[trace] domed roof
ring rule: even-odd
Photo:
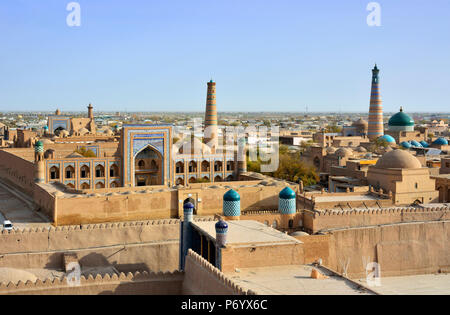
[[[387,135],[384,135],[378,138],[381,140],[384,140],[389,143],[392,144],[392,143],[394,144],[396,143],[395,139],[391,136],[386,134]]]
[[[229,191],[224,194],[223,199],[225,201],[240,201],[240,196],[235,190],[231,189]]]
[[[401,141],[401,146],[408,149],[411,148],[411,144],[409,142],[405,141],[403,141],[402,143]]]
[[[294,191],[289,187],[285,187],[279,194],[279,198],[284,199],[295,199],[296,197],[296,195]]]
[[[70,135],[70,133],[66,130],[65,129],[60,131],[60,136],[66,137]]]
[[[364,127],[368,126],[368,122],[365,120],[361,118],[357,120],[352,123],[353,126],[364,126]]]
[[[42,147],[43,146],[43,142],[39,140],[39,142],[38,140],[35,144],[36,147]]]
[[[363,148],[365,147],[360,146],[356,148],[355,151],[358,152],[363,153],[367,152],[367,149]]]
[[[334,147],[328,147],[326,150],[327,153],[331,154],[335,153],[337,149]]]
[[[105,135],[109,136],[113,136],[114,134],[114,132],[110,129],[109,128],[105,130],[104,133]]]
[[[441,137],[437,139],[432,143],[435,145],[448,145],[448,142],[445,138]]]
[[[400,111],[394,115],[389,119],[388,124],[390,126],[414,126],[414,121],[411,117],[404,113],[402,108],[400,108]]]
[[[191,139],[185,139],[182,141],[177,142],[176,146],[179,148],[178,151],[181,154],[198,154],[200,153],[211,154],[211,149],[208,145],[204,144],[201,140],[195,137]]]
[[[412,146],[418,147],[422,147],[422,145],[418,142],[415,140],[411,140],[410,142]]]
[[[74,152],[72,153],[65,158],[83,158],[84,156],[77,152]]]
[[[48,126],[44,126],[43,128],[44,130],[48,130],[49,129]]]
[[[221,230],[226,229],[228,228],[228,224],[223,220],[219,220],[215,225],[215,229],[217,230],[217,229]]]
[[[423,140],[419,142],[424,148],[425,148],[429,146],[427,142]]]
[[[341,147],[337,150],[336,150],[335,154],[340,157],[344,157],[353,155],[352,154],[352,151],[350,149]]]
[[[385,153],[376,163],[375,167],[384,169],[395,168],[411,169],[422,168],[422,166],[419,160],[407,151],[401,150],[392,150],[392,151]]]

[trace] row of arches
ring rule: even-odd
[[[198,163],[195,161],[190,161],[187,166],[188,173],[197,173],[198,171]],[[205,160],[200,163],[200,171],[203,172],[210,172],[212,163],[208,161]],[[180,161],[175,164],[175,173],[177,174],[181,174],[185,173],[185,163]],[[214,161],[213,166],[215,172],[222,172],[223,170],[223,162],[221,161]],[[233,171],[235,167],[235,162],[233,161],[227,161],[226,164],[226,171]]]
[[[61,179],[60,168],[57,166],[52,166],[49,170],[49,176],[50,180],[56,180]],[[72,166],[67,166],[64,170],[64,179],[74,179],[76,176],[75,168]],[[79,170],[79,178],[91,178],[90,167],[84,164]],[[105,178],[105,167],[102,165],[97,165],[94,170],[95,172],[94,174],[96,178]],[[109,177],[119,177],[119,169],[117,165],[113,164],[109,169]]]
[[[91,189],[91,185],[88,183],[83,183],[80,185],[80,189],[84,190],[89,189]],[[105,188],[105,184],[102,182],[97,182],[95,185],[95,189],[100,189]],[[118,181],[115,181],[111,182],[109,187],[113,188],[117,187],[121,186],[120,185]],[[66,186],[70,188],[75,189],[75,188],[74,184],[70,183],[66,184]]]
[[[202,177],[198,177],[200,178],[194,177],[189,178],[188,183],[190,184],[202,182],[210,182],[210,178],[206,176]],[[185,185],[185,182],[183,178],[177,178],[175,182],[176,185]],[[222,182],[225,180],[219,175],[218,175],[214,177],[214,182]],[[230,175],[224,179],[226,180],[224,181],[233,181],[234,177],[231,175]]]

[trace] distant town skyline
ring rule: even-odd
[[[0,3],[0,70],[0,111],[52,111],[58,108],[62,111],[83,111],[90,102],[96,111],[142,112],[200,112],[204,110],[206,99],[206,83],[212,78],[217,84],[217,103],[219,112],[304,112],[307,105],[308,112],[363,113],[369,110],[371,70],[376,62],[380,70],[380,90],[385,113],[398,111],[401,105],[406,112],[449,112],[448,89],[450,68],[449,1],[437,0],[430,3],[422,1],[377,1],[381,9],[381,26],[368,26],[367,21],[369,1],[303,1],[293,0],[271,1],[199,1],[119,1],[79,0],[81,25],[70,27],[66,22],[68,0],[44,1],[4,1]]]

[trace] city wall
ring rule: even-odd
[[[132,188],[112,188],[88,194],[73,191],[69,193],[57,190],[54,186],[47,184],[37,184],[40,188],[36,189],[34,197],[43,212],[47,214],[51,213],[50,217],[56,226],[78,224],[99,223],[107,221],[112,222],[139,220],[149,220],[181,217],[183,212],[183,202],[188,198],[192,198],[196,204],[195,215],[208,216],[221,213],[223,205],[223,195],[231,188],[235,189],[241,196],[241,211],[259,210],[273,210],[278,208],[278,194],[285,186],[280,184],[272,185],[263,185],[260,180],[253,183],[242,185],[243,182],[228,182],[221,185],[207,185],[195,187],[172,189],[165,187],[157,187],[144,189],[136,187]],[[298,191],[296,184],[290,187]]]
[[[181,289],[184,276],[182,272],[177,272],[157,273],[139,272],[131,273],[110,274],[91,276],[81,276],[80,285],[74,286],[68,285],[67,277],[43,280],[38,280],[35,282],[27,281],[26,283],[20,282],[16,284],[12,283],[7,284],[3,283],[0,284],[0,295],[100,295],[106,294],[121,295],[177,295],[181,294]]]
[[[34,183],[34,176],[35,172],[34,167],[34,163],[27,159],[26,158],[30,150],[24,149],[2,149],[0,152],[0,159],[1,163],[0,170],[0,177],[6,179],[10,183],[17,187],[24,192],[31,196],[33,195]],[[31,149],[31,153],[35,154],[32,151]],[[34,155],[33,155],[32,159],[34,159]]]
[[[77,254],[81,266],[114,266],[117,270],[126,272],[138,270],[145,271],[170,271],[178,269],[179,257],[179,231],[180,225],[178,220],[164,220],[137,222],[127,222],[104,224],[56,227],[19,230],[14,230],[10,232],[4,231],[0,234],[0,267],[31,268],[38,268],[63,269],[63,256],[65,252],[73,252]]]
[[[188,295],[255,295],[256,293],[250,290],[246,290],[240,286],[233,282],[233,280],[226,276],[218,269],[212,265],[206,260],[190,249],[186,257],[185,276],[182,286],[182,293]]]
[[[381,283],[383,277],[437,273],[442,272],[446,273],[450,272],[450,225],[450,221],[421,222],[346,229],[330,231],[330,248],[329,267],[341,273],[345,273],[351,278],[366,278],[365,266],[370,262],[377,262],[381,270]]]
[[[398,208],[376,209],[354,210],[305,210],[303,216],[303,221],[304,229],[310,233],[316,233],[323,230],[337,229],[359,227],[410,222],[432,221],[439,220],[450,220],[450,208],[446,207],[419,208],[409,207],[396,207]]]

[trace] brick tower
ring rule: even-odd
[[[208,85],[207,94],[206,110],[205,117],[205,128],[204,137],[205,143],[209,145],[213,148],[217,148],[218,143],[217,122],[216,94],[216,84],[212,79],[206,84]]]
[[[368,131],[368,135],[369,139],[376,139],[384,134],[383,121],[383,115],[382,102],[381,97],[379,91],[379,70],[376,64],[372,72],[372,80],[371,93],[369,114]]]

